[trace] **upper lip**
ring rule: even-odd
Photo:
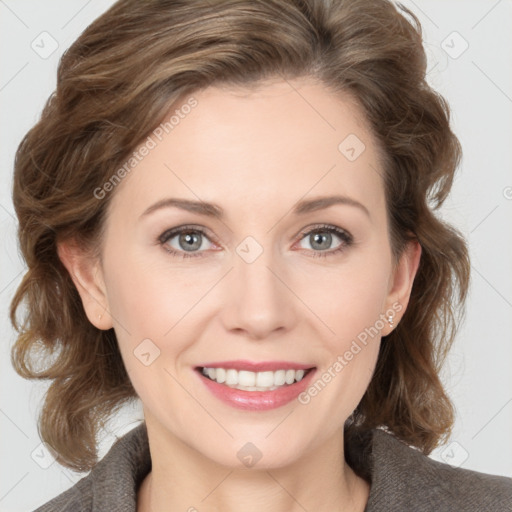
[[[220,361],[205,363],[199,366],[199,368],[219,368],[240,370],[244,370],[253,372],[272,371],[294,369],[301,369],[305,370],[314,368],[314,365],[297,363],[288,361],[273,361],[255,362],[244,360],[233,360],[229,361]]]

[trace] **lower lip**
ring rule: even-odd
[[[251,391],[239,390],[216,382],[204,376],[200,370],[197,372],[205,386],[218,398],[229,405],[236,408],[246,410],[262,411],[269,410],[284,406],[293,400],[309,386],[316,369],[311,369],[300,382],[283,386],[274,390],[266,391]]]

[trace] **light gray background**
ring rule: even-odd
[[[428,56],[430,83],[448,99],[453,111],[453,126],[463,145],[464,156],[451,197],[443,209],[442,216],[455,224],[468,237],[472,258],[472,283],[465,324],[459,334],[442,377],[458,412],[451,442],[432,453],[433,458],[478,471],[512,476],[512,170],[512,1],[415,0],[403,2],[418,15],[423,25]],[[32,510],[66,489],[82,477],[51,462],[37,434],[36,419],[46,384],[24,381],[11,369],[9,352],[15,336],[8,320],[8,306],[25,270],[16,246],[16,222],[10,196],[14,153],[23,135],[36,122],[45,101],[55,87],[57,63],[61,55],[87,25],[112,4],[112,0],[55,0],[44,2],[33,0],[0,0],[0,52],[1,60],[0,91],[1,112],[0,191],[0,328],[1,332],[0,471],[0,512]],[[111,430],[101,443],[100,455],[105,454],[115,437],[133,428],[142,417],[140,405],[125,409],[111,425]],[[49,56],[44,53],[52,50],[52,37],[59,47]]]

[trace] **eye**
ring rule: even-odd
[[[353,244],[353,237],[346,231],[335,226],[329,225],[322,225],[309,230],[309,231],[301,233],[301,242],[307,241],[310,247],[305,249],[309,249],[313,251],[312,257],[325,257],[340,253]],[[329,250],[333,242],[333,237],[339,239],[338,245],[333,249]]]
[[[208,248],[209,237],[204,229],[194,226],[185,225],[167,230],[158,237],[158,243],[169,253],[173,256],[184,258],[197,257],[202,257]],[[300,242],[307,241],[310,247],[304,248],[312,252],[312,257],[325,257],[334,255],[340,253],[353,244],[353,237],[346,231],[333,225],[321,225],[300,234]],[[333,250],[331,247],[333,240],[333,236],[339,240],[338,244]]]
[[[192,257],[202,257],[204,251],[209,247],[205,247],[205,241],[209,240],[205,231],[201,228],[190,226],[181,226],[166,231],[159,236],[158,241],[164,248],[168,252],[174,256],[185,258]]]

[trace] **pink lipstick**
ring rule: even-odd
[[[238,360],[232,361],[209,362],[195,368],[196,373],[205,386],[214,396],[230,406],[243,410],[264,411],[284,406],[293,400],[309,386],[315,372],[316,368],[311,365],[285,361],[253,362],[249,361]]]

